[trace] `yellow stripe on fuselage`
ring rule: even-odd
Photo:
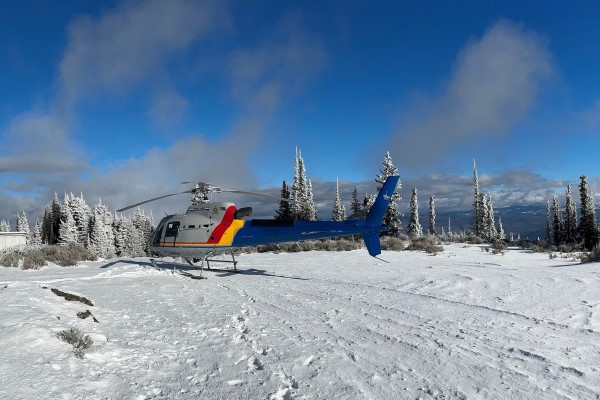
[[[234,219],[230,227],[228,227],[218,244],[219,245],[231,245],[233,241],[235,234],[243,227],[245,222],[244,220],[240,220]]]

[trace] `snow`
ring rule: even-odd
[[[220,399],[243,398],[282,399],[416,399],[486,399],[509,398],[531,399],[598,398],[600,379],[600,264],[578,264],[570,260],[512,249],[501,256],[482,251],[479,246],[449,245],[437,257],[421,252],[384,252],[381,257],[389,263],[369,257],[366,251],[277,254],[245,254],[239,257],[242,273],[236,274],[225,270],[205,271],[205,280],[190,279],[189,274],[199,275],[199,271],[180,266],[183,273],[173,273],[171,259],[160,260],[157,270],[145,259],[115,259],[71,267],[49,266],[37,271],[0,268],[0,399]],[[74,356],[72,347],[55,337],[58,332],[76,326],[92,337],[94,343],[82,360]],[[52,288],[87,298],[93,306],[54,295]],[[98,321],[77,318],[76,313],[88,310]]]

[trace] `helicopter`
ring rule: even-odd
[[[252,216],[252,207],[237,208],[233,202],[212,202],[212,193],[238,193],[288,201],[275,196],[247,191],[223,189],[204,182],[181,182],[185,184],[195,184],[192,189],[153,198],[116,210],[120,212],[151,202],[175,195],[190,193],[192,203],[184,214],[166,215],[152,231],[148,239],[148,247],[153,254],[164,257],[180,257],[193,266],[200,261],[201,272],[205,263],[210,270],[210,261],[233,263],[234,271],[238,272],[235,250],[243,247],[356,235],[361,235],[369,254],[376,258],[381,252],[380,233],[389,229],[381,225],[383,218],[398,182],[400,176],[389,176],[384,183],[365,219],[356,219],[341,221],[318,221],[259,219],[242,219]],[[231,254],[233,260],[218,260],[210,258],[222,254]],[[152,264],[156,267],[155,260],[151,259]]]

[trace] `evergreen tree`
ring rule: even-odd
[[[89,249],[99,257],[106,258],[111,258],[115,256],[115,245],[114,234],[112,228],[113,217],[107,206],[101,203],[101,200],[95,207],[94,205],[92,216],[90,220],[90,240]]]
[[[292,187],[291,197],[294,201],[292,207],[294,219],[310,221],[317,219],[317,213],[312,191],[312,184],[307,178],[305,164],[300,151],[296,147],[296,152],[294,172],[294,181]]]
[[[483,205],[481,201],[479,189],[478,175],[476,166],[475,159],[473,159],[473,231],[476,236],[482,236],[482,229],[483,231],[482,222],[483,219],[481,213]]]
[[[397,210],[398,206],[397,202],[402,199],[398,192],[401,187],[401,182],[399,181],[392,195],[386,211],[384,215],[382,225],[388,227],[390,230],[383,234],[387,234],[393,236],[399,236],[401,225],[398,212]],[[388,177],[398,175],[398,170],[394,165],[389,150],[384,157],[380,171],[375,180],[378,184],[377,188],[377,192],[380,191]],[[369,212],[365,207],[365,213]]]
[[[9,222],[3,219],[1,220],[0,221],[0,232],[9,232],[11,231],[10,224]]]
[[[553,244],[557,246],[562,244],[562,235],[561,218],[558,200],[558,198],[555,194],[553,197]]]
[[[78,197],[76,197],[70,192],[68,203],[65,204],[71,209],[76,228],[76,242],[82,244],[87,247],[89,238],[88,234],[89,226],[89,222],[91,210],[85,201],[82,194]]]
[[[312,186],[311,180],[308,180],[307,190],[307,194],[306,196],[307,200],[305,213],[306,217],[306,220],[311,221],[316,221],[317,219],[317,212],[316,205],[314,201]]]
[[[31,237],[30,229],[27,217],[25,211],[21,212],[23,213],[17,215],[16,226],[16,231],[18,232],[22,232],[26,233],[26,243],[28,244],[31,239],[30,235]]]
[[[407,230],[408,235],[412,238],[417,238],[422,236],[422,228],[419,221],[418,210],[417,189],[413,187],[412,192],[410,204],[411,211],[408,225]]]
[[[37,246],[42,244],[42,229],[41,225],[38,220],[36,220],[36,224],[34,230],[31,241],[31,245],[32,244]]]
[[[552,242],[552,230],[551,219],[550,204],[549,200],[547,200],[546,221],[546,231],[545,240],[547,244],[551,244]]]
[[[504,229],[502,223],[501,218],[499,218],[498,229],[498,239],[503,240],[505,240],[506,237]]]
[[[294,181],[292,187],[292,197],[294,201],[293,205],[294,215],[294,219],[301,220],[308,220],[309,218],[307,211],[308,195],[308,184],[306,176],[306,172],[303,159],[300,151],[296,147],[296,153],[294,173]]]
[[[566,203],[565,207],[564,228],[564,242],[568,244],[572,244],[576,242],[577,238],[577,225],[575,208],[571,198],[571,190],[570,185],[567,185],[566,192]]]
[[[58,244],[63,245],[63,246],[73,242],[77,242],[77,232],[75,222],[71,213],[71,209],[68,207],[61,207],[61,214],[58,235]]]
[[[54,197],[51,208],[51,239],[48,244],[57,244],[59,241],[59,230],[61,219],[61,207],[56,191]]]
[[[334,199],[334,203],[332,215],[332,220],[337,221],[344,221],[346,218],[346,211],[344,206],[341,202],[339,191],[339,180],[336,179],[336,189]]]
[[[370,210],[376,199],[376,195],[368,195],[368,193],[365,193],[365,195],[363,199],[363,219],[366,218],[366,217]]]
[[[148,239],[152,231],[152,222],[150,217],[146,216],[142,210],[138,207],[134,215],[132,223],[134,228],[133,233],[133,238],[132,240],[135,245],[134,248],[133,256],[140,257],[148,255],[149,253]]]
[[[486,224],[488,220],[488,213],[486,209],[486,201],[484,193],[479,192],[479,196],[477,208],[476,213],[478,221],[476,225],[477,235],[482,238],[485,238],[487,230],[486,228]]]
[[[285,180],[283,180],[281,192],[281,199],[279,203],[279,207],[276,211],[275,220],[293,220],[294,218],[292,209],[294,205],[291,205],[289,200],[291,195],[289,189],[288,185],[286,184]],[[288,201],[282,200],[284,199],[288,199]]]
[[[490,195],[486,195],[486,204],[485,208],[486,216],[486,221],[485,225],[487,230],[486,235],[487,239],[491,241],[497,237],[497,232],[495,224],[495,219],[493,207],[493,203]]]
[[[434,196],[430,194],[429,205],[429,222],[428,233],[431,235],[435,235],[437,234],[436,229],[436,216],[435,209]]]
[[[598,244],[599,234],[598,224],[596,218],[594,200],[590,193],[587,183],[587,175],[580,175],[580,208],[581,206],[579,232],[585,248],[590,251]]]
[[[350,219],[364,219],[366,215],[365,214],[363,210],[363,204],[359,201],[358,196],[357,187],[355,186],[353,191],[352,193],[351,212]]]
[[[41,230],[42,238],[41,236],[42,243],[46,244],[50,244],[52,240],[52,215],[50,206],[47,205],[45,208],[44,213],[42,220],[42,225]]]
[[[115,254],[119,257],[135,257],[135,243],[138,239],[136,233],[133,223],[130,219],[121,215],[116,215],[113,220],[113,224],[112,224],[115,247]]]

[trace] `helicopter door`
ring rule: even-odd
[[[166,246],[168,244],[167,243],[171,241],[173,242],[172,246],[175,246],[177,237],[178,235],[180,223],[179,221],[175,221],[173,222],[169,222],[167,225],[165,232],[165,236],[164,241]]]

